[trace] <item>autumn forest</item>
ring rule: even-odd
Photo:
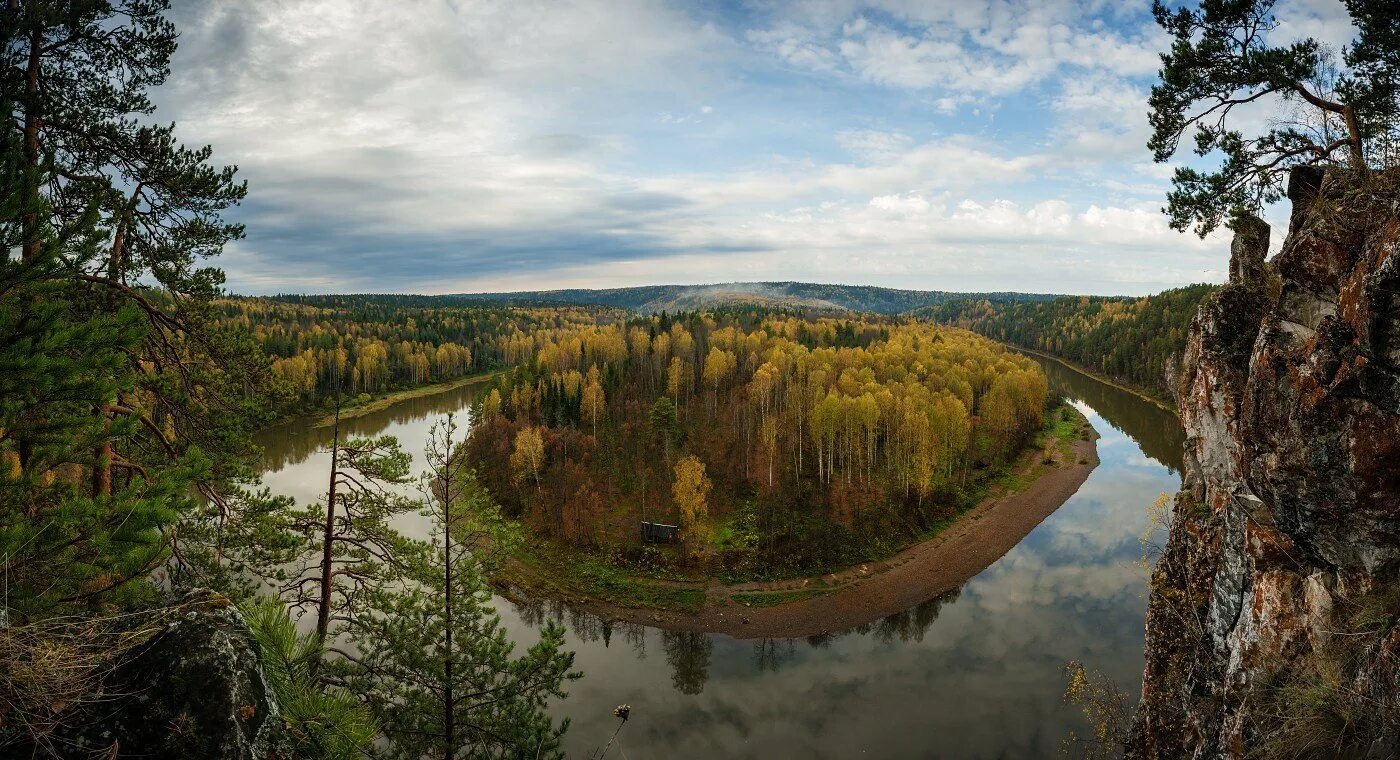
[[[682,543],[692,558],[709,558],[730,569],[754,566],[760,569],[826,567],[858,561],[915,538],[962,509],[981,473],[1005,463],[1042,425],[1047,393],[1045,378],[1033,363],[966,331],[900,320],[817,318],[745,310],[632,319],[625,323],[539,332],[534,354],[501,379],[481,404],[480,418],[468,443],[468,456],[493,494],[538,533],[582,548],[636,543],[641,519],[680,525]]]

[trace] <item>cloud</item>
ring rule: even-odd
[[[913,139],[907,135],[897,132],[864,129],[838,132],[835,137],[838,143],[849,152],[863,158],[874,160],[887,160],[908,149],[913,143]]]
[[[819,72],[845,71],[864,80],[889,87],[938,90],[952,95],[940,101],[946,111],[956,102],[956,96],[995,96],[1018,92],[1055,76],[1064,67],[1109,71],[1123,77],[1154,74],[1161,37],[1148,18],[1138,17],[1136,26],[1117,30],[1102,23],[1111,14],[1101,3],[1074,3],[1025,0],[1017,2],[962,2],[825,4],[816,12],[812,3],[796,3],[774,27],[748,31],[747,40],[793,66]]]
[[[835,71],[841,63],[839,53],[831,49],[807,30],[792,24],[783,24],[773,29],[761,29],[748,30],[746,37],[748,41],[771,52],[787,63],[797,67],[814,71]]]
[[[1168,231],[1157,212],[1163,176],[1145,166],[1143,100],[1154,44],[1149,19],[1107,1],[821,2],[714,8],[656,0],[477,0],[410,0],[389,5],[311,0],[271,4],[205,0],[176,6],[181,43],[171,81],[157,92],[161,119],[175,119],[185,140],[214,145],[217,160],[239,164],[252,193],[237,215],[250,231],[222,260],[235,291],[396,290],[431,292],[746,279],[813,279],[938,288],[1138,292],[1200,279],[1224,255],[1218,240],[1203,244]]]
[[[623,259],[561,269],[554,273],[559,286],[616,286],[635,283],[640,271],[648,282],[712,282],[786,279],[794,261],[801,260],[807,279],[828,282],[861,282],[896,287],[919,286],[969,290],[1015,289],[1032,292],[1079,292],[1084,276],[1091,271],[1101,293],[1144,294],[1179,284],[1217,278],[1219,237],[1205,242],[1170,231],[1156,209],[1074,205],[1059,199],[1024,206],[1008,200],[982,201],[913,193],[876,196],[863,203],[826,202],[754,219],[707,215],[701,220],[673,219],[664,236],[682,249],[704,240],[744,254],[719,257],[688,253],[659,258]],[[522,272],[500,272],[483,282],[492,289],[527,289],[532,275]],[[441,283],[445,293],[458,288],[451,283]]]

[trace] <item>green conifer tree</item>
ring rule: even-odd
[[[111,443],[134,434],[135,419],[93,413],[101,401],[130,390],[134,380],[125,370],[127,353],[144,339],[144,323],[132,307],[97,313],[83,307],[86,287],[57,276],[64,262],[90,259],[101,237],[92,212],[53,227],[45,198],[26,197],[21,190],[29,173],[16,131],[6,125],[0,132],[0,251],[6,252],[0,259],[0,562],[4,568],[7,614],[37,618],[61,609],[148,595],[153,591],[143,580],[168,557],[170,535],[182,512],[192,507],[191,484],[208,466],[197,451],[186,451],[157,470],[114,454]],[[101,464],[122,473],[108,489],[94,494],[90,485]],[[29,257],[16,258],[7,252],[25,248],[32,238],[37,244]]]
[[[1151,89],[1149,120],[1154,130],[1148,145],[1159,163],[1173,159],[1183,138],[1192,138],[1197,156],[1223,158],[1214,172],[1183,165],[1176,169],[1166,211],[1174,229],[1193,229],[1201,235],[1282,198],[1284,179],[1293,166],[1304,164],[1344,165],[1361,175],[1369,171],[1367,141],[1393,128],[1400,83],[1394,44],[1400,37],[1400,17],[1392,3],[1347,2],[1361,33],[1344,57],[1351,70],[1334,77],[1330,52],[1315,38],[1280,41],[1271,37],[1280,25],[1273,0],[1209,0],[1183,5],[1154,0],[1153,13],[1159,25],[1174,38],[1170,51],[1163,55],[1159,83]],[[1237,128],[1237,110],[1273,99],[1298,106],[1299,116],[1250,133]]]
[[[507,522],[467,464],[455,438],[457,429],[451,417],[434,427],[425,453],[427,468],[421,482],[425,513],[436,524],[432,547],[400,585],[380,587],[371,593],[373,612],[359,617],[349,631],[355,653],[346,653],[345,679],[353,691],[366,695],[391,747],[388,756],[415,760],[419,758],[562,757],[561,741],[568,721],[556,725],[545,710],[549,699],[564,696],[564,684],[580,675],[572,671],[573,654],[563,650],[564,629],[553,622],[541,629],[539,642],[518,655],[493,606],[488,578],[520,540],[518,529]]]
[[[228,575],[225,560],[230,525],[263,505],[243,489],[253,478],[256,453],[250,434],[266,419],[272,396],[282,393],[270,374],[270,364],[246,333],[219,327],[209,306],[224,280],[220,270],[202,264],[243,231],[221,215],[246,193],[233,168],[210,165],[211,148],[187,148],[175,138],[174,125],[156,123],[148,90],[166,81],[177,35],[164,0],[28,0],[0,5],[0,101],[5,132],[13,142],[18,171],[12,177],[20,261],[42,263],[43,279],[65,285],[46,299],[63,302],[74,314],[104,315],[132,325],[131,342],[115,344],[120,361],[108,369],[116,384],[90,399],[89,412],[99,424],[122,432],[99,440],[81,467],[88,498],[99,501],[139,480],[158,480],[163,471],[199,459],[190,487],[200,498],[177,506],[180,519],[166,530],[177,579],[194,583]],[[92,235],[82,246],[56,244],[85,229]]]

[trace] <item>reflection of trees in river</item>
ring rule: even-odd
[[[1136,442],[1145,454],[1168,468],[1174,474],[1180,472],[1182,451],[1185,435],[1177,417],[1168,411],[1067,367],[1059,362],[1034,355],[1028,355],[1039,363],[1049,380],[1052,391],[1083,401],[1117,429],[1123,432]]]
[[[638,659],[645,659],[646,651],[647,627],[640,624],[630,623],[594,614],[559,601],[511,598],[510,601],[522,622],[532,628],[539,628],[549,621],[564,623],[573,637],[587,644],[601,640],[606,648],[611,646],[613,636],[619,632],[623,635],[623,640],[632,648]]]
[[[647,630],[645,626],[632,624],[621,624],[623,629],[624,639],[632,648],[638,660],[644,660],[646,656]]]
[[[696,695],[703,691],[707,679],[713,644],[710,635],[702,633],[661,631],[662,643],[668,662],[672,668],[672,682],[676,689],[685,695]]]
[[[833,641],[840,637],[838,634],[826,633],[822,633],[807,637],[805,640],[812,649],[827,649]]]
[[[401,400],[383,410],[361,416],[342,420],[341,427],[347,436],[366,436],[380,433],[389,425],[431,420],[441,415],[460,411],[474,403],[483,384],[471,383],[449,391]],[[302,462],[318,450],[330,443],[332,431],[331,427],[316,427],[315,423],[319,416],[296,419],[270,429],[258,437],[258,442],[264,449],[264,469],[276,471],[288,465]]]
[[[924,636],[937,618],[943,605],[958,598],[962,590],[961,586],[942,595],[921,603],[910,609],[889,616],[857,630],[862,634],[872,633],[878,639],[887,643],[896,640],[903,642],[921,642]]]
[[[789,639],[764,638],[754,643],[754,660],[759,672],[775,672],[784,664],[793,660],[795,656],[795,640]]]
[[[510,600],[522,622],[535,629],[550,621],[564,623],[575,638],[586,644],[600,640],[609,648],[614,635],[619,631],[638,659],[645,659],[649,627],[644,625],[620,621],[583,610],[555,600]],[[841,632],[815,635],[801,639],[814,649],[826,649],[834,640],[850,635],[872,635],[884,642],[919,642],[932,626],[944,605],[958,599],[961,587],[894,615]],[[663,652],[672,671],[672,684],[683,694],[694,695],[702,692],[706,684],[715,635],[703,633],[659,630]],[[753,643],[754,662],[759,672],[775,672],[796,659],[796,643],[800,639],[762,638]]]

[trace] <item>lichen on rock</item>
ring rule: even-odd
[[[280,709],[265,677],[254,637],[238,610],[219,594],[198,589],[171,601],[163,611],[161,628],[153,637],[124,657],[104,682],[102,699],[91,704],[72,724],[76,730],[64,741],[75,757],[110,756],[155,759],[198,758],[212,760],[272,760],[289,757]]]

